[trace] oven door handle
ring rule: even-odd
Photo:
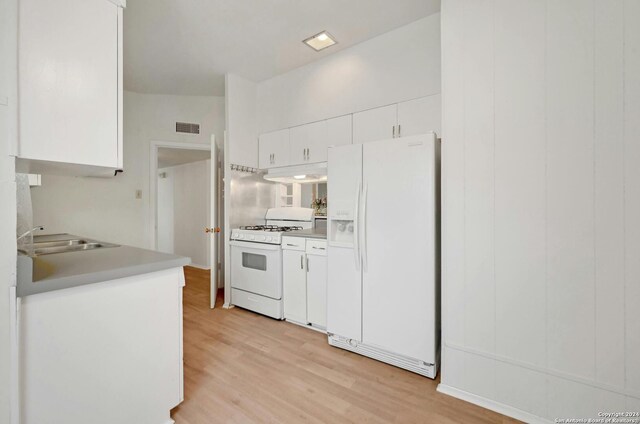
[[[260,250],[277,251],[282,249],[280,245],[269,244],[257,242],[249,242],[234,240],[232,240],[228,243],[232,246],[256,250]]]

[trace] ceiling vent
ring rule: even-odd
[[[199,127],[201,126],[198,124],[192,123],[176,122],[176,132],[180,133],[195,134],[199,134],[200,132]]]

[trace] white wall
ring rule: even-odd
[[[242,165],[258,169],[258,156],[256,96],[257,84],[233,74],[225,75],[226,124],[229,150],[227,158],[229,164]]]
[[[163,252],[172,254],[174,251],[174,173],[169,171],[172,167],[166,168],[158,169],[157,190],[157,250]]]
[[[14,163],[16,121],[17,80],[16,41],[17,2],[13,0],[0,0],[0,423],[11,423],[11,351],[12,343],[10,335],[10,307],[12,300],[9,294],[10,287],[16,285],[16,189]]]
[[[259,83],[257,89],[258,133],[294,126],[415,98],[441,93],[440,70],[440,14],[435,14],[341,51],[305,66]]]
[[[444,0],[442,6],[443,56],[443,362],[441,390],[532,421],[537,418],[595,417],[598,411],[640,411],[640,320],[636,311],[640,300],[640,63],[640,3],[635,0],[556,1],[522,0]]]
[[[34,222],[45,226],[46,232],[69,232],[102,240],[151,249],[149,185],[150,141],[167,141],[209,144],[211,134],[215,134],[217,140],[222,140],[224,132],[224,98],[216,97],[153,95],[125,92],[124,117],[124,173],[114,178],[79,178],[45,175],[42,179],[42,186],[32,189],[34,209]],[[175,133],[175,121],[200,123],[200,135]],[[142,199],[135,199],[135,191],[142,189]]]
[[[166,173],[167,178],[159,178],[158,191],[158,250],[192,258],[192,265],[204,268],[211,268],[210,239],[211,235],[205,233],[203,228],[211,226],[210,219],[210,185],[211,160],[206,160],[160,169],[159,172]],[[162,237],[170,237],[170,240],[166,240],[161,243]]]

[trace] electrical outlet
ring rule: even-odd
[[[138,199],[142,199],[142,190],[138,190],[140,189],[136,190],[135,194],[135,198]]]

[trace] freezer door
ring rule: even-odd
[[[362,340],[362,323],[361,306],[362,296],[361,271],[356,268],[353,259],[353,249],[333,246],[329,246],[327,258],[328,263],[327,296],[327,308],[326,327],[328,333],[335,334],[358,341]]]
[[[366,143],[363,147],[363,188],[361,222],[361,246],[363,262],[362,301],[363,343],[429,363],[435,363],[436,344],[436,236],[435,232],[436,206],[436,141],[434,135],[428,134],[385,141]]]
[[[361,189],[362,167],[362,145],[346,145],[329,148],[328,157],[328,193],[329,203],[327,236],[328,234],[327,267],[328,274],[327,287],[327,332],[360,341],[362,328],[361,310],[362,281],[357,229]]]

